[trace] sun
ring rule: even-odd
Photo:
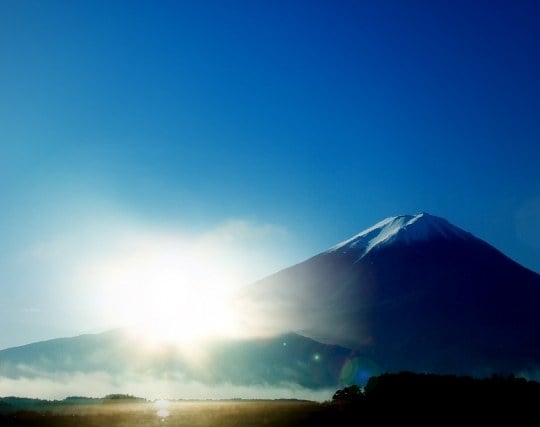
[[[170,342],[180,344],[221,336],[231,336],[237,334],[237,325],[230,300],[236,279],[234,273],[209,251],[194,250],[188,245],[175,241],[160,240],[141,244],[129,253],[108,261],[101,269],[102,283],[102,308],[106,316],[114,323],[133,327],[149,340]]]

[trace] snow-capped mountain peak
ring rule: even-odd
[[[362,257],[374,248],[391,243],[398,242],[409,244],[413,242],[444,238],[449,240],[470,238],[471,234],[451,224],[445,219],[422,212],[415,215],[405,215],[390,217],[383,220],[371,227],[348,239],[330,248],[327,252],[344,252],[353,251]]]

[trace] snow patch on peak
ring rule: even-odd
[[[356,253],[361,257],[376,247],[394,242],[402,242],[408,244],[419,241],[423,241],[435,238],[442,238],[450,240],[470,238],[470,234],[454,226],[444,219],[439,217],[433,216],[424,212],[413,215],[405,215],[390,217],[383,220],[373,226],[346,240],[330,248],[327,252],[345,252],[352,251]]]
[[[411,241],[428,240],[432,238],[442,238],[450,240],[455,239],[465,239],[471,237],[471,234],[453,225],[443,218],[434,216],[423,212],[421,212],[409,220],[400,234],[400,240]]]

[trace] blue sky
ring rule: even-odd
[[[111,326],[119,319],[98,315],[103,303],[104,275],[91,280],[88,271],[102,271],[105,258],[125,267],[133,249],[149,238],[157,248],[168,235],[206,249],[210,240],[222,263],[233,267],[239,282],[253,280],[315,254],[388,216],[426,211],[443,217],[489,242],[523,265],[540,272],[540,8],[535,1],[370,2],[352,1],[203,1],[5,1],[0,1],[0,195],[0,283],[4,295],[0,303],[0,320],[8,332],[0,333],[0,347]],[[147,236],[134,243],[134,236]]]

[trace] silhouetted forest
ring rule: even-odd
[[[540,403],[540,383],[512,376],[492,376],[488,378],[475,378],[467,376],[424,374],[402,372],[395,374],[384,374],[370,378],[363,390],[354,385],[339,390],[334,394],[331,405],[326,404],[327,410],[323,414],[323,419],[313,425],[332,425],[332,420],[339,425],[352,425],[343,422],[347,419],[382,421],[395,419],[439,423],[451,421],[463,423],[472,418],[485,421],[508,421],[518,425],[522,421],[538,418],[538,410]]]
[[[147,426],[160,425],[221,426],[352,426],[394,421],[439,424],[454,422],[463,424],[473,420],[483,422],[504,422],[510,425],[528,425],[539,417],[537,413],[540,402],[540,383],[511,376],[494,376],[482,379],[463,376],[424,374],[403,372],[372,377],[363,388],[354,384],[337,390],[330,401],[320,403],[307,401],[281,399],[265,401],[255,400],[208,401],[173,401],[165,417],[159,416],[154,403],[129,395],[110,395],[100,399],[80,397],[73,397],[60,401],[51,401],[14,397],[0,398],[0,426],[87,426],[106,425],[112,427],[135,425]],[[111,406],[111,400],[118,403]]]

